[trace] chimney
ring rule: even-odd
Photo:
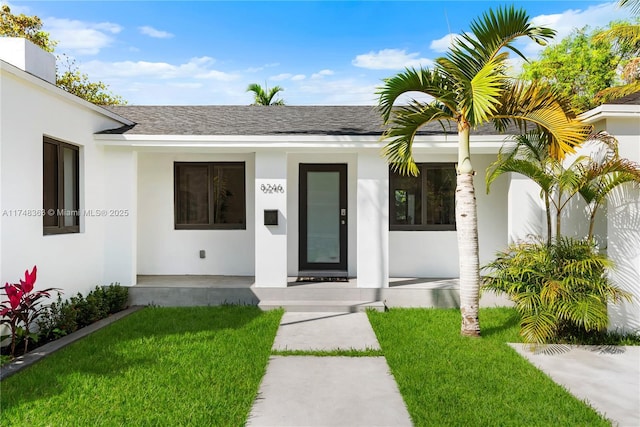
[[[9,37],[0,37],[0,60],[4,61],[50,83],[55,84],[56,80],[56,60],[54,55],[45,51],[31,42],[23,38]]]

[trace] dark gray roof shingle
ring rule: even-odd
[[[368,135],[379,136],[382,131],[382,119],[374,106],[197,106],[109,106],[109,110],[136,123],[133,127],[129,126],[100,132],[106,134],[173,135]],[[431,123],[420,130],[419,134],[424,135],[444,134],[442,126],[437,123]],[[446,125],[448,133],[456,133],[455,127]],[[491,126],[484,132],[480,130],[475,133],[495,133]]]
[[[607,103],[608,104],[615,104],[619,105],[621,104],[636,105],[640,105],[640,91],[614,100]]]

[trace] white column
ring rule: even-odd
[[[86,206],[89,210],[101,209],[104,216],[104,284],[117,282],[124,286],[135,285],[137,272],[137,153],[124,149],[105,149],[104,184],[105,191],[104,206]]]
[[[389,199],[388,166],[377,150],[358,154],[357,169],[357,277],[358,287],[375,288],[388,287],[389,279],[388,269],[389,259],[389,244],[388,240],[389,230]]]
[[[255,161],[255,287],[287,287],[287,190],[286,184],[287,164],[287,154],[282,152],[256,152]],[[278,210],[278,225],[264,225],[264,210]]]
[[[614,284],[632,294],[632,301],[614,305],[609,305],[609,330],[636,331],[640,329],[640,191],[628,184],[613,189],[608,198],[607,218],[608,238],[607,254],[615,264],[611,276]],[[640,148],[637,137],[638,127],[638,121],[631,119],[607,119],[607,131],[619,140],[619,152],[621,157],[640,163]]]

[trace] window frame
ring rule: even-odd
[[[80,147],[75,145],[60,141],[43,135],[43,196],[43,235],[48,235],[71,234],[80,232],[80,217],[79,213],[80,207]],[[57,226],[45,225],[45,219],[48,214],[44,205],[44,173],[45,163],[44,154],[44,144],[48,144],[56,146],[57,152],[57,193],[56,210]],[[75,218],[74,225],[64,225],[64,215],[58,215],[58,212],[65,209],[64,205],[65,191],[64,161],[63,150],[65,148],[75,151],[75,162],[74,166],[76,177],[74,189],[76,205],[72,211],[76,214],[71,216]]]
[[[421,172],[416,179],[420,179],[421,193],[421,214],[422,224],[393,224],[392,222],[395,216],[395,197],[392,176],[397,173],[392,170],[392,166],[389,167],[389,231],[456,231],[455,216],[454,217],[454,224],[426,224],[427,216],[426,202],[428,197],[427,174],[425,171],[429,169],[452,169],[455,171],[456,164],[452,162],[440,162],[436,163],[416,163]],[[454,211],[455,209],[455,191],[454,193]]]
[[[174,166],[174,230],[246,230],[247,226],[247,211],[246,162],[242,161],[209,161],[205,162],[189,161],[175,161]],[[179,209],[179,190],[178,169],[182,166],[207,166],[208,208],[208,224],[182,224],[178,223]],[[214,169],[220,166],[241,166],[243,179],[242,186],[243,192],[241,200],[243,213],[242,223],[226,224],[218,224],[214,223],[214,205],[215,207],[213,177],[215,176]]]

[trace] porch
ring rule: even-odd
[[[254,276],[184,275],[139,275],[135,286],[129,288],[129,305],[186,306],[199,306],[231,304],[257,305],[266,310],[282,307],[289,311],[357,312],[368,309],[383,310],[387,307],[421,307],[454,308],[459,307],[459,279],[410,278],[389,278],[389,287],[379,288],[357,288],[357,278],[352,278],[347,281],[311,282],[297,282],[297,277],[289,277],[286,287],[270,288],[256,287]],[[487,293],[481,297],[481,306],[498,306],[511,305],[506,298]]]

